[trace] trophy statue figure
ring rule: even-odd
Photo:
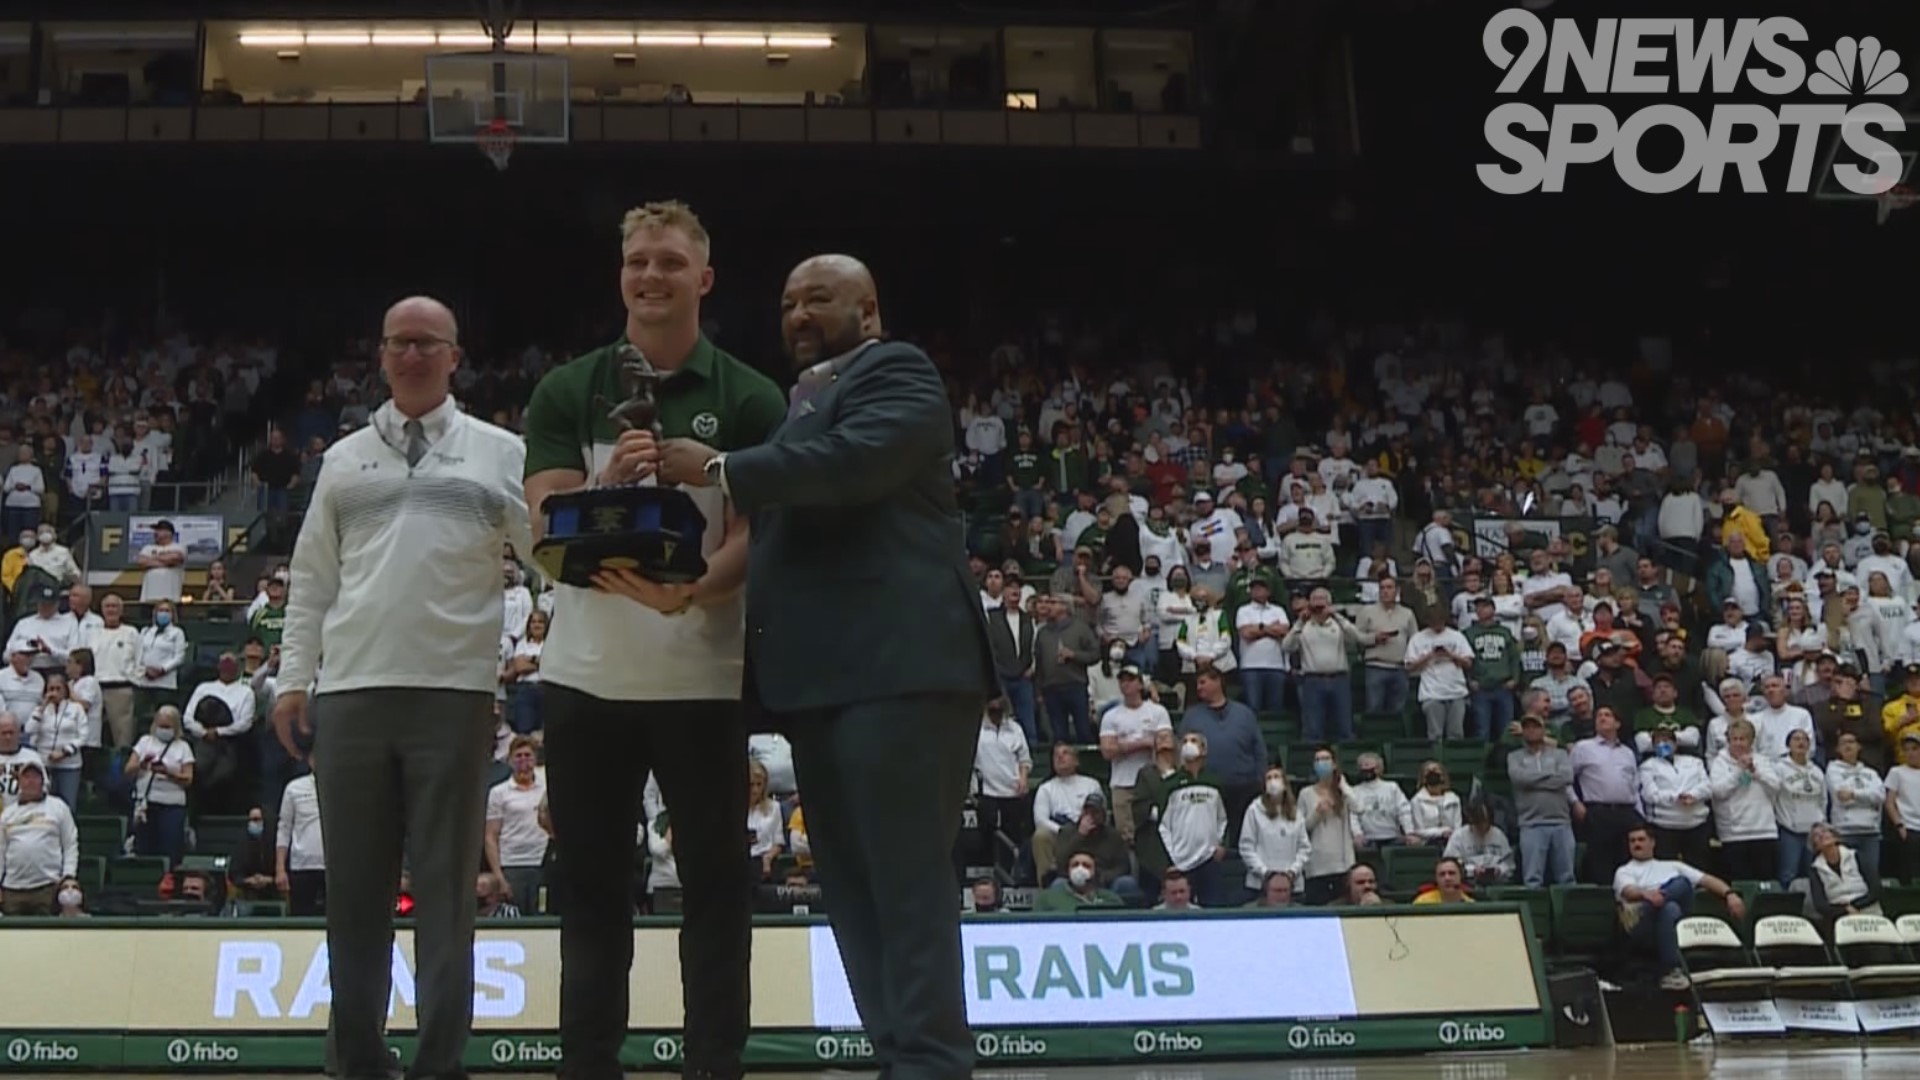
[[[625,400],[611,407],[607,415],[618,430],[650,430],[657,438],[661,433],[658,417],[657,387],[665,376],[651,365],[643,353],[631,343],[624,343],[614,357],[619,361],[619,375],[622,389],[627,395]]]
[[[698,580],[707,570],[702,551],[707,517],[684,490],[643,481],[609,487],[589,487],[549,496],[542,509],[546,522],[545,538],[535,547],[535,561],[554,579],[579,588],[593,588],[593,575],[611,570],[627,570],[661,583],[682,584]],[[620,386],[627,399],[612,405],[600,394],[593,399],[616,434],[643,429],[662,437],[657,391],[666,374],[653,367],[637,347],[627,342],[615,351]]]

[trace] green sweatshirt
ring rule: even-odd
[[[1517,683],[1521,675],[1520,646],[1511,633],[1499,623],[1483,624],[1476,622],[1463,631],[1476,657],[1469,677],[1479,688],[1488,689],[1504,686],[1510,682]]]

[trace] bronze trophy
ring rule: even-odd
[[[544,503],[545,534],[533,553],[535,561],[551,579],[580,588],[592,588],[592,575],[607,570],[625,569],[662,584],[689,584],[704,575],[707,567],[701,550],[708,521],[689,495],[678,487],[663,487],[650,481],[602,487],[591,486],[550,496]],[[620,384],[628,398],[609,407],[605,417],[616,434],[631,430],[650,430],[660,438],[658,386],[665,377],[630,342],[618,350]],[[596,397],[596,406],[609,406],[604,397]]]

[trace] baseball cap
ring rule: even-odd
[[[1520,722],[1523,726],[1528,725],[1544,726],[1544,720],[1536,715],[1530,714],[1525,714],[1520,717]]]
[[[1107,797],[1102,792],[1096,791],[1089,794],[1083,802],[1083,808],[1092,808],[1104,811],[1108,809]]]
[[[51,603],[56,602],[58,594],[52,586],[44,583],[33,589],[33,599],[39,603]]]
[[[1138,680],[1143,678],[1142,672],[1137,666],[1128,664],[1120,668],[1117,677],[1123,679],[1130,678]]]

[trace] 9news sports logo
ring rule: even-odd
[[[1909,90],[1898,54],[1873,37],[1842,37],[1827,47],[1814,46],[1800,21],[1784,17],[1759,19],[1611,18],[1597,20],[1590,38],[1575,19],[1544,21],[1529,10],[1511,9],[1498,12],[1482,30],[1485,57],[1505,74],[1496,93],[1518,94],[1538,72],[1537,90],[1549,95],[1630,101],[1635,95],[1734,96],[1762,98],[1693,107],[1669,102],[1619,110],[1601,100],[1552,104],[1550,111],[1518,100],[1499,104],[1487,116],[1483,131],[1489,147],[1506,160],[1476,166],[1483,185],[1501,195],[1563,191],[1568,167],[1612,160],[1617,175],[1636,191],[1657,195],[1690,188],[1702,193],[1720,192],[1731,166],[1741,192],[1766,192],[1760,164],[1782,150],[1791,154],[1786,192],[1807,193],[1819,143],[1830,127],[1866,165],[1835,163],[1834,180],[1859,196],[1879,196],[1900,183],[1905,164],[1899,151],[1880,135],[1907,131],[1896,101]],[[1641,162],[1641,140],[1659,127],[1672,129],[1685,145],[1679,160],[1659,173]],[[1790,96],[1803,98],[1794,102],[1765,103]],[[1546,133],[1544,150],[1532,137]]]

